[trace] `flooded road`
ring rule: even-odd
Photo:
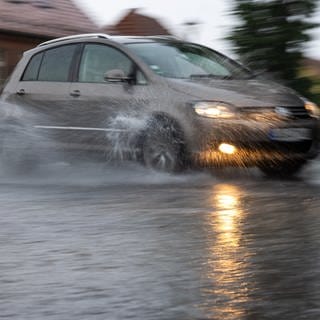
[[[115,319],[215,319],[219,320],[266,319],[320,319],[320,163],[316,162],[305,170],[300,179],[284,181],[265,179],[255,171],[243,173],[213,176],[208,173],[195,173],[173,176],[151,172],[137,167],[105,167],[81,165],[77,168],[71,168],[64,164],[33,177],[2,177],[0,185],[0,287],[0,319],[60,320]]]

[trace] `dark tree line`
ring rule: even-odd
[[[304,46],[310,39],[309,30],[315,27],[310,18],[316,10],[317,0],[234,0],[233,13],[240,22],[232,31],[228,39],[232,42],[235,51],[243,62],[250,66],[253,70],[260,71],[264,71],[306,96],[312,98],[310,91],[313,82],[308,78],[301,76],[301,66],[304,55]]]

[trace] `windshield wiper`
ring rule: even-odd
[[[193,78],[204,78],[221,79],[231,79],[234,77],[230,76],[225,76],[210,74],[192,74],[188,77],[192,79]]]

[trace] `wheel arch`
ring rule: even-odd
[[[183,127],[178,119],[170,114],[166,112],[160,111],[156,111],[158,112],[153,112],[147,120],[146,126],[140,136],[139,141],[140,146],[144,146],[143,145],[144,140],[149,132],[160,126],[163,128],[168,129],[173,133],[175,138],[179,141],[179,153],[180,153],[183,166],[186,167],[189,165],[191,159],[190,154],[188,143]]]

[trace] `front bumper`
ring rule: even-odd
[[[319,122],[313,118],[294,120],[287,120],[281,119],[260,121],[244,120],[240,119],[227,121],[216,120],[201,118],[196,125],[195,142],[192,153],[194,161],[202,166],[238,166],[242,167],[255,166],[268,162],[273,162],[304,159],[303,160],[315,158],[319,152]],[[306,129],[310,134],[309,138],[287,141],[282,139],[278,140],[270,135],[273,129],[298,129],[300,128]],[[218,146],[222,143],[227,143],[234,146],[237,150],[232,154],[227,154],[220,151]]]

